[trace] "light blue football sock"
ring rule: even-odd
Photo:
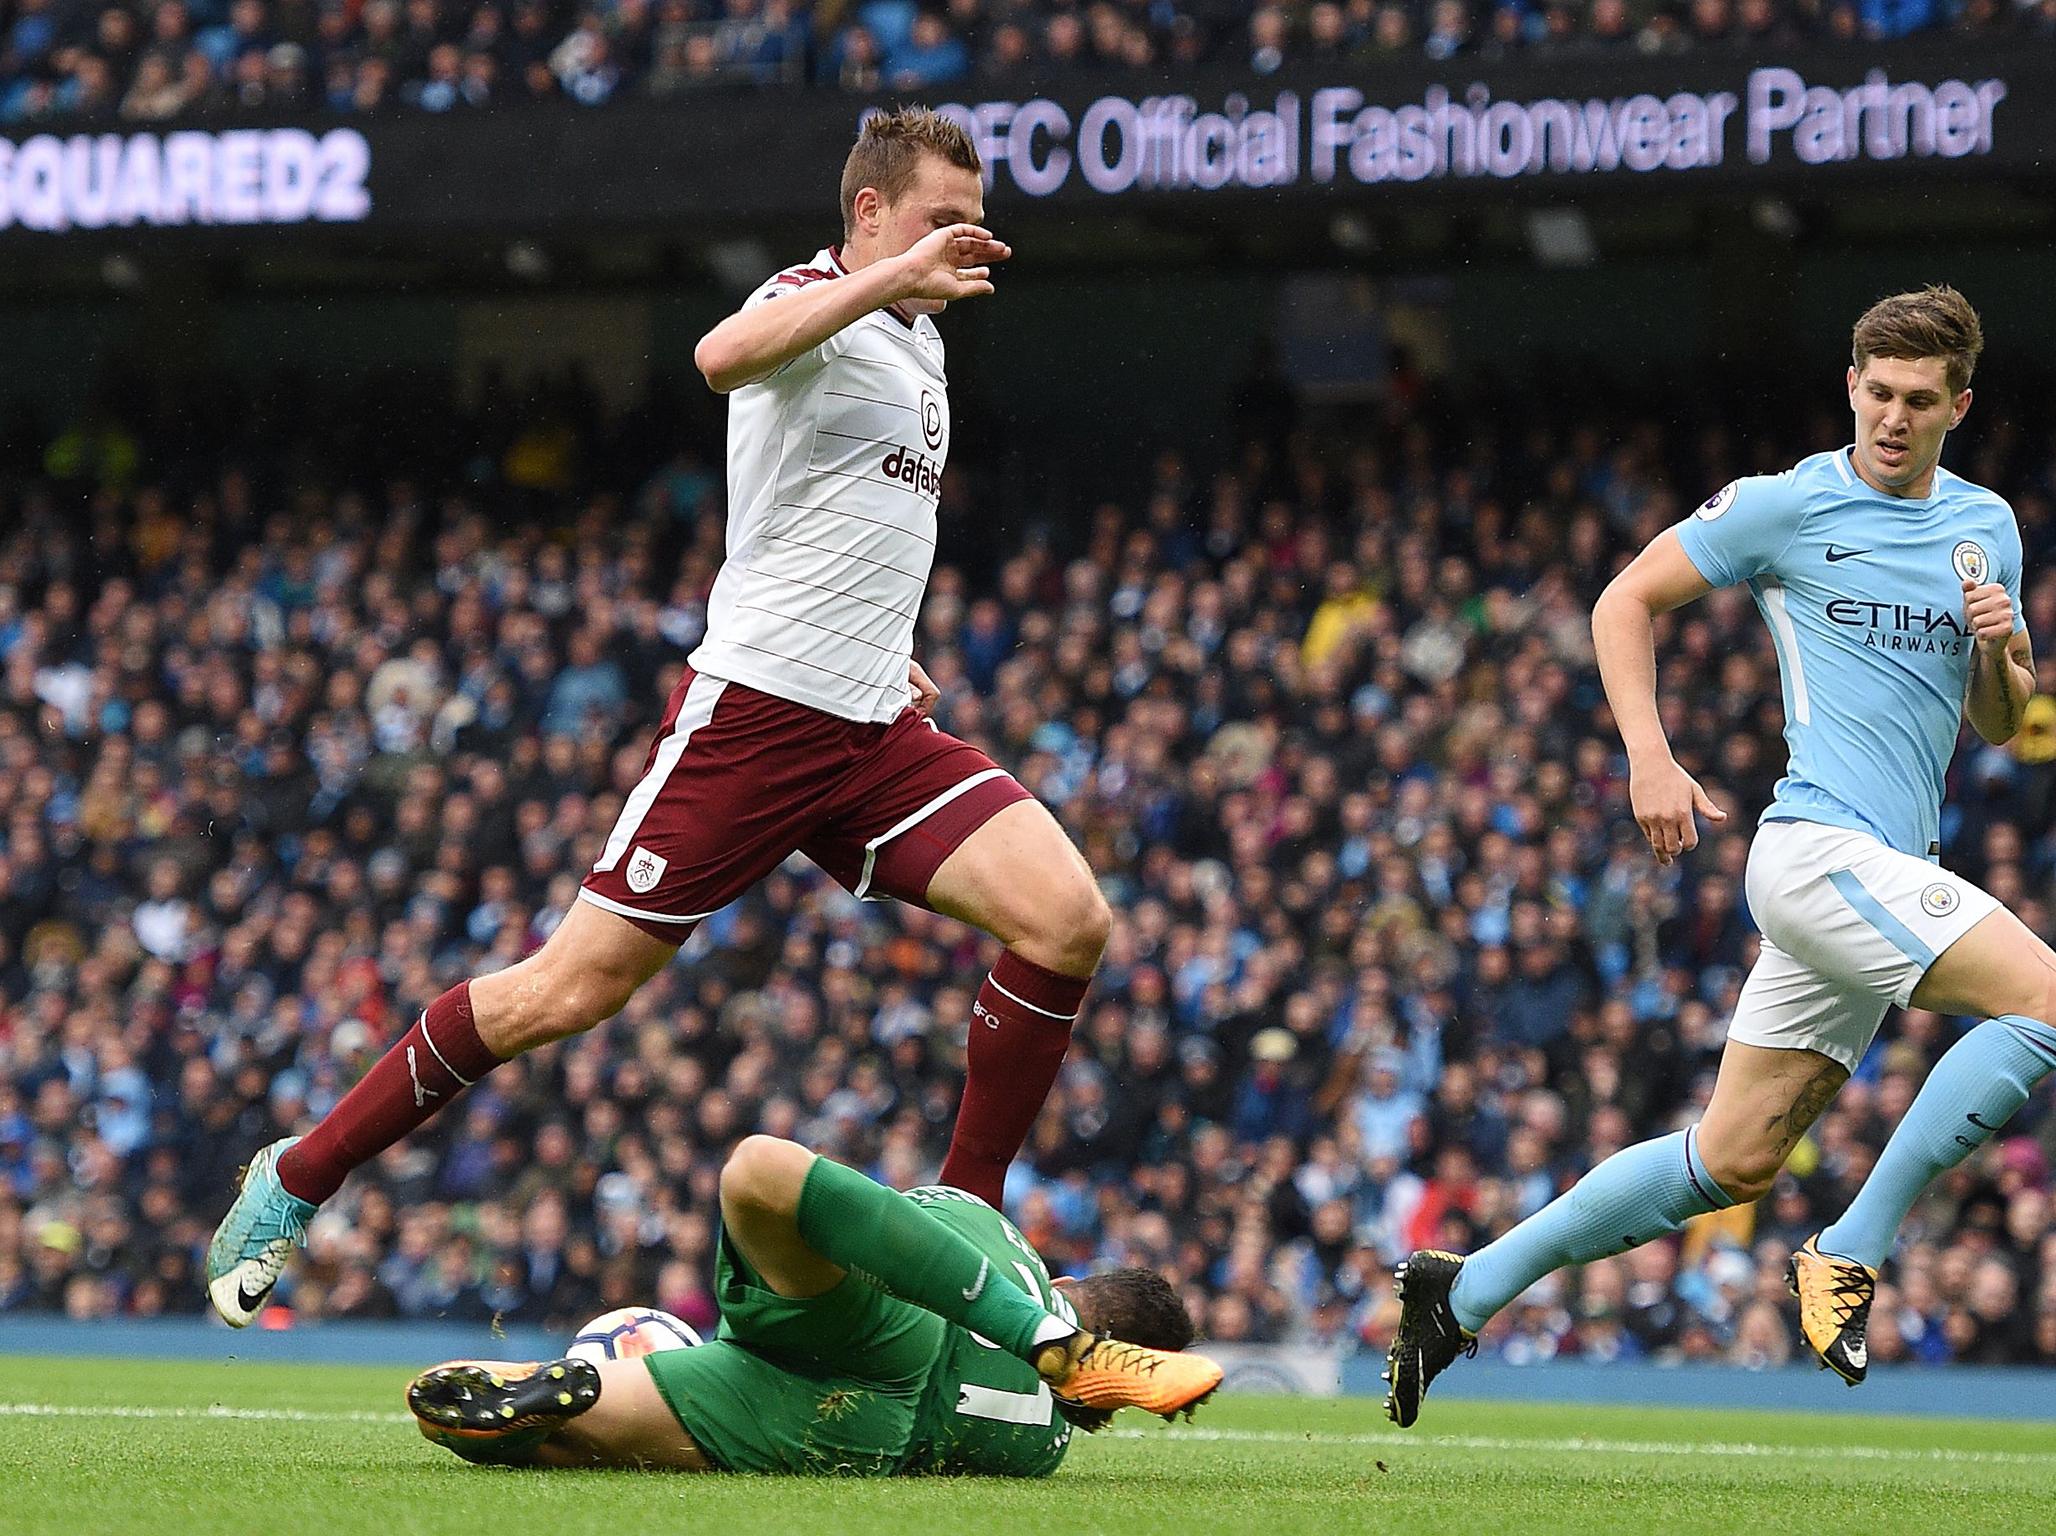
[[[1896,1235],[1917,1197],[1937,1176],[1960,1163],[2004,1125],[2025,1102],[2036,1084],[2056,1068],[2056,1029],[2022,1016],[2007,1016],[1985,1021],[1965,1035],[1937,1063],[1844,1216],[1820,1234],[1820,1249],[1879,1269],[1892,1250]]]
[[[1734,1204],[1705,1170],[1694,1128],[1625,1148],[1591,1170],[1570,1190],[1466,1260],[1449,1297],[1458,1322],[1473,1332],[1535,1281],[1560,1268],[1617,1254],[1679,1229],[1689,1218]]]

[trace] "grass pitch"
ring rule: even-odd
[[[665,1530],[739,1536],[995,1536],[1001,1532],[1123,1536],[1339,1536],[1339,1532],[1650,1533],[1829,1531],[1933,1533],[1966,1525],[2056,1531],[2056,1429],[2041,1424],[1431,1402],[1420,1431],[1399,1435],[1372,1400],[1220,1399],[1193,1426],[1163,1427],[1148,1419],[1077,1443],[1063,1470],[1043,1483],[968,1480],[820,1481],[640,1474],[472,1469],[421,1440],[400,1408],[404,1369],[13,1358],[0,1361],[0,1531],[10,1536],[439,1536],[443,1533],[632,1536]]]

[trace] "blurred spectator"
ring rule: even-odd
[[[894,88],[917,91],[956,81],[969,71],[970,57],[964,43],[950,31],[947,22],[934,12],[924,11],[916,18],[907,42],[888,56],[886,72]]]
[[[77,18],[53,0],[0,0],[0,123],[119,112],[145,122],[216,107],[289,108],[307,102],[317,79],[332,111],[377,111],[398,104],[436,113],[520,98],[598,105],[630,92],[666,97],[721,84],[785,88],[815,83],[852,91],[929,90],[975,75],[997,79],[1074,68],[1149,71],[1223,65],[1269,75],[1289,64],[1369,57],[1437,63],[1468,56],[1493,63],[1523,55],[1764,51],[1897,38],[1943,27],[1967,33],[2056,35],[2056,0],[1970,0],[1952,7],[1929,0],[1702,0],[1652,9],[1617,0],[1512,0],[1474,7],[1469,0],[1428,0],[1420,6],[1364,0],[1217,7],[1185,0],[1077,5],[1050,0],[871,0],[851,7],[804,0],[620,0],[590,9],[526,0],[370,0],[358,7],[309,0],[216,0],[196,20],[184,0],[165,0],[144,11],[119,2]]]

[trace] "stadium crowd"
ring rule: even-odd
[[[862,91],[925,91],[973,81],[1000,84],[1076,70],[1157,71],[1214,63],[1268,74],[1289,63],[1674,54],[1700,50],[1752,53],[1810,43],[1833,47],[1934,31],[2056,39],[2056,0],[1091,0],[604,0],[590,5],[561,0],[0,0],[0,125],[155,123],[189,114],[261,110],[310,112],[465,111],[519,101],[566,100],[591,106],[622,97],[814,86]]]
[[[1775,656],[1747,596],[1724,592],[1661,624],[1664,711],[1680,756],[1736,814],[1675,867],[1656,867],[1628,818],[1622,760],[1590,659],[1588,606],[1618,561],[1729,476],[1840,441],[1834,418],[1788,418],[1782,439],[1663,427],[1648,411],[1559,433],[1413,402],[1330,431],[1257,409],[1249,447],[1217,467],[1164,451],[1121,500],[1056,508],[965,567],[966,482],[953,470],[921,645],[949,729],[984,743],[1060,814],[1106,884],[1118,923],[1067,1067],[1008,1188],[1011,1210],[1057,1270],[1139,1261],[1170,1270],[1215,1339],[1382,1345],[1394,1317],[1388,1266],[1415,1245],[1469,1248],[1539,1206],[1605,1153],[1688,1120],[1705,1097],[1753,937],[1740,886],[1750,825],[1782,763]],[[357,487],[308,477],[309,454],[201,477],[154,473],[147,448],[106,423],[51,444],[38,473],[0,480],[0,1313],[199,1314],[201,1249],[249,1152],[320,1114],[446,983],[526,953],[561,919],[631,783],[670,680],[697,636],[722,537],[718,483],[685,455],[625,495],[514,496],[539,451],[529,428],[468,447],[465,485]],[[711,921],[611,1025],[513,1064],[355,1178],[320,1216],[278,1302],[302,1317],[502,1319],[561,1327],[638,1300],[708,1323],[715,1175],[725,1150],[752,1129],[796,1136],[904,1188],[933,1176],[952,1123],[971,997],[993,955],[967,929],[909,908],[856,902],[797,860]],[[1535,1288],[1486,1335],[1503,1358],[1790,1359],[1784,1255],[1845,1202],[1956,1024],[1900,1013],[1765,1203]],[[2056,1129],[2044,1097],[1916,1208],[1872,1322],[1874,1358],[2056,1363]],[[1949,859],[2050,934],[2056,698],[2039,696],[2015,746],[1960,754],[1946,829]],[[1959,468],[2010,493],[2026,529],[2032,628],[2056,637],[2056,452],[1989,418]]]

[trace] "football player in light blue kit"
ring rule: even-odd
[[[1891,1003],[1985,1019],[1940,1061],[1848,1213],[1794,1254],[1791,1272],[1810,1346],[1853,1386],[1867,1370],[1865,1331],[1877,1270],[1918,1191],[1989,1138],[2056,1064],[2056,955],[1985,891],[1939,867],[1939,809],[1962,718],[1995,745],[2012,739],[2035,687],[2030,641],[2018,618],[2022,554],[2017,522],[2003,498],[1938,467],[1944,439],[1970,407],[1969,379],[1983,342],[1974,310],[1954,289],[1933,288],[1881,300],[1855,326],[1847,388],[1857,430],[1853,446],[1811,457],[1781,475],[1738,480],[1655,540],[1610,584],[1593,611],[1596,659],[1629,756],[1631,807],[1660,864],[1697,846],[1696,813],[1718,823],[1727,817],[1672,757],[1657,712],[1652,619],[1722,586],[1747,585],[1773,636],[1780,662],[1789,764],[1752,844],[1745,885],[1763,945],[1738,1002],[1713,1095],[1698,1125],[1615,1153],[1549,1206],[1468,1258],[1425,1250],[1399,1267],[1403,1314],[1389,1362],[1388,1412],[1410,1426],[1433,1376],[1476,1347],[1476,1333],[1494,1313],[1547,1272],[1620,1252],[1678,1230],[1690,1217],[1763,1196],[1795,1145],[1859,1062]]]

